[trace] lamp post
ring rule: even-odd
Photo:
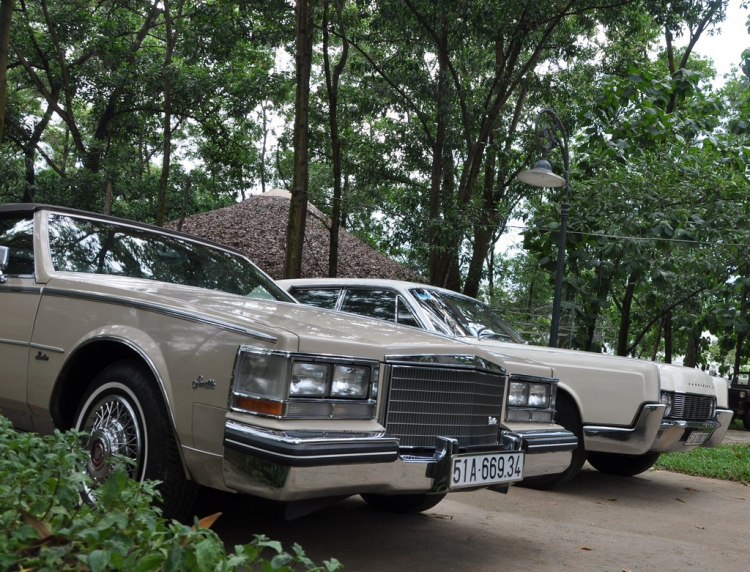
[[[535,122],[535,134],[542,153],[543,158],[537,162],[532,170],[523,172],[517,175],[519,180],[532,186],[548,188],[553,187],[564,187],[563,196],[560,213],[560,229],[552,315],[549,343],[549,347],[557,347],[558,334],[561,310],[562,284],[564,272],[566,236],[569,207],[568,201],[569,187],[569,154],[567,138],[563,123],[557,114],[552,109],[546,108],[540,111]],[[553,172],[550,164],[546,159],[547,153],[556,148],[560,148],[563,158],[564,177],[560,177]],[[540,121],[544,115],[549,115],[552,119],[553,127],[543,126],[540,131]]]

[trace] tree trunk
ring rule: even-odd
[[[112,181],[108,180],[106,184],[104,205],[102,211],[103,214],[108,216],[112,215],[111,210],[113,199],[113,188]]]
[[[662,332],[664,325],[665,320],[663,316],[658,322],[657,331],[654,342],[651,357],[651,361],[656,361],[656,359],[661,339]]]
[[[339,17],[340,35],[342,42],[342,48],[341,57],[335,67],[331,71],[329,50],[328,15],[329,2],[325,1],[323,27],[323,50],[327,92],[329,103],[329,122],[332,151],[333,185],[333,198],[330,233],[329,250],[329,262],[328,277],[337,277],[337,270],[342,187],[341,144],[339,135],[338,116],[338,90],[340,76],[346,64],[348,56],[348,43],[341,13],[343,6],[343,0],[340,2],[336,2],[336,12]]]
[[[2,142],[5,122],[5,112],[7,97],[7,60],[9,45],[10,31],[14,4],[14,0],[0,0],[0,142]]]
[[[447,42],[447,32],[443,21],[441,21],[442,27],[438,52],[438,71],[436,132],[432,152],[432,163],[429,202],[428,236],[429,250],[429,283],[435,285],[440,285],[446,282],[446,278],[443,274],[443,254],[440,242],[440,234],[441,186],[443,179],[444,148],[446,139],[447,127],[447,118],[444,112],[447,86],[448,56],[445,46]]]
[[[297,26],[296,53],[296,85],[294,139],[294,172],[292,185],[289,215],[286,236],[286,250],[284,278],[301,278],[302,262],[308,199],[308,148],[309,84],[312,61],[313,17],[313,9],[308,0],[297,0],[296,6]]]
[[[618,338],[617,356],[623,356],[627,355],[629,330],[631,319],[631,311],[634,294],[637,283],[631,275],[628,279],[628,282],[621,307],[621,319]]]
[[[177,226],[177,230],[181,231],[186,217],[187,209],[189,203],[191,184],[192,182],[190,174],[186,178],[185,186],[183,196],[183,202],[179,221]]]
[[[670,364],[672,363],[672,315],[671,311],[665,315],[664,320],[664,330],[665,352],[665,363]]]
[[[485,172],[482,202],[482,208],[477,222],[474,226],[474,239],[473,250],[463,291],[465,295],[476,298],[482,278],[482,271],[494,233],[494,226],[498,216],[494,191],[496,172],[496,153],[489,153],[485,165]],[[490,140],[491,145],[494,141],[494,136]]]
[[[166,41],[166,50],[163,69],[164,109],[163,142],[163,152],[162,169],[159,186],[156,214],[156,226],[163,226],[166,209],[166,199],[169,177],[171,154],[171,135],[172,131],[171,124],[172,117],[171,92],[171,69],[172,55],[176,39],[176,33],[173,29],[173,24],[170,11],[170,0],[163,0]]]

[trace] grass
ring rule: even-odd
[[[697,448],[687,452],[662,454],[653,468],[692,475],[739,482],[750,484],[750,447],[746,444],[736,444],[732,445],[722,445],[712,448]],[[736,427],[732,427],[739,429],[741,425]]]

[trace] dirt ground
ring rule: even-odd
[[[536,491],[514,486],[507,496],[487,490],[452,494],[433,509],[420,515],[396,515],[373,510],[356,496],[291,522],[284,520],[282,508],[272,503],[207,492],[200,500],[200,516],[222,510],[224,514],[213,527],[229,546],[250,541],[257,532],[282,542],[287,551],[296,542],[317,562],[335,557],[349,570],[376,572],[407,571],[411,572],[556,571],[563,570],[625,572],[745,571],[750,560],[746,525],[750,502],[750,488],[742,484],[652,470],[631,479],[604,475],[587,466],[573,482],[551,491]],[[726,442],[750,442],[750,431],[730,431]]]

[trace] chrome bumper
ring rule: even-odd
[[[663,419],[665,405],[652,403],[644,405],[633,427],[583,426],[585,450],[591,451],[637,455],[653,452],[659,453],[691,450],[699,446],[710,447],[717,445],[722,441],[731,421],[732,412],[728,410],[716,410],[715,420],[699,421],[687,421]],[[711,432],[710,436],[702,445],[685,445],[686,441],[692,432]]]
[[[570,465],[572,458],[572,452],[578,445],[578,440],[573,432],[554,430],[552,431],[536,431],[518,432],[522,442],[521,447],[526,453],[524,463],[524,477],[529,477],[561,473]]]
[[[223,470],[224,484],[230,489],[260,497],[281,501],[292,501],[367,493],[388,494],[445,493],[450,481],[453,455],[458,452],[457,440],[437,436],[436,450],[432,456],[405,455],[399,449],[399,441],[382,433],[343,433],[310,431],[282,432],[269,430],[232,421],[225,424]],[[501,432],[498,445],[485,453],[521,450],[521,439],[516,434]]]

